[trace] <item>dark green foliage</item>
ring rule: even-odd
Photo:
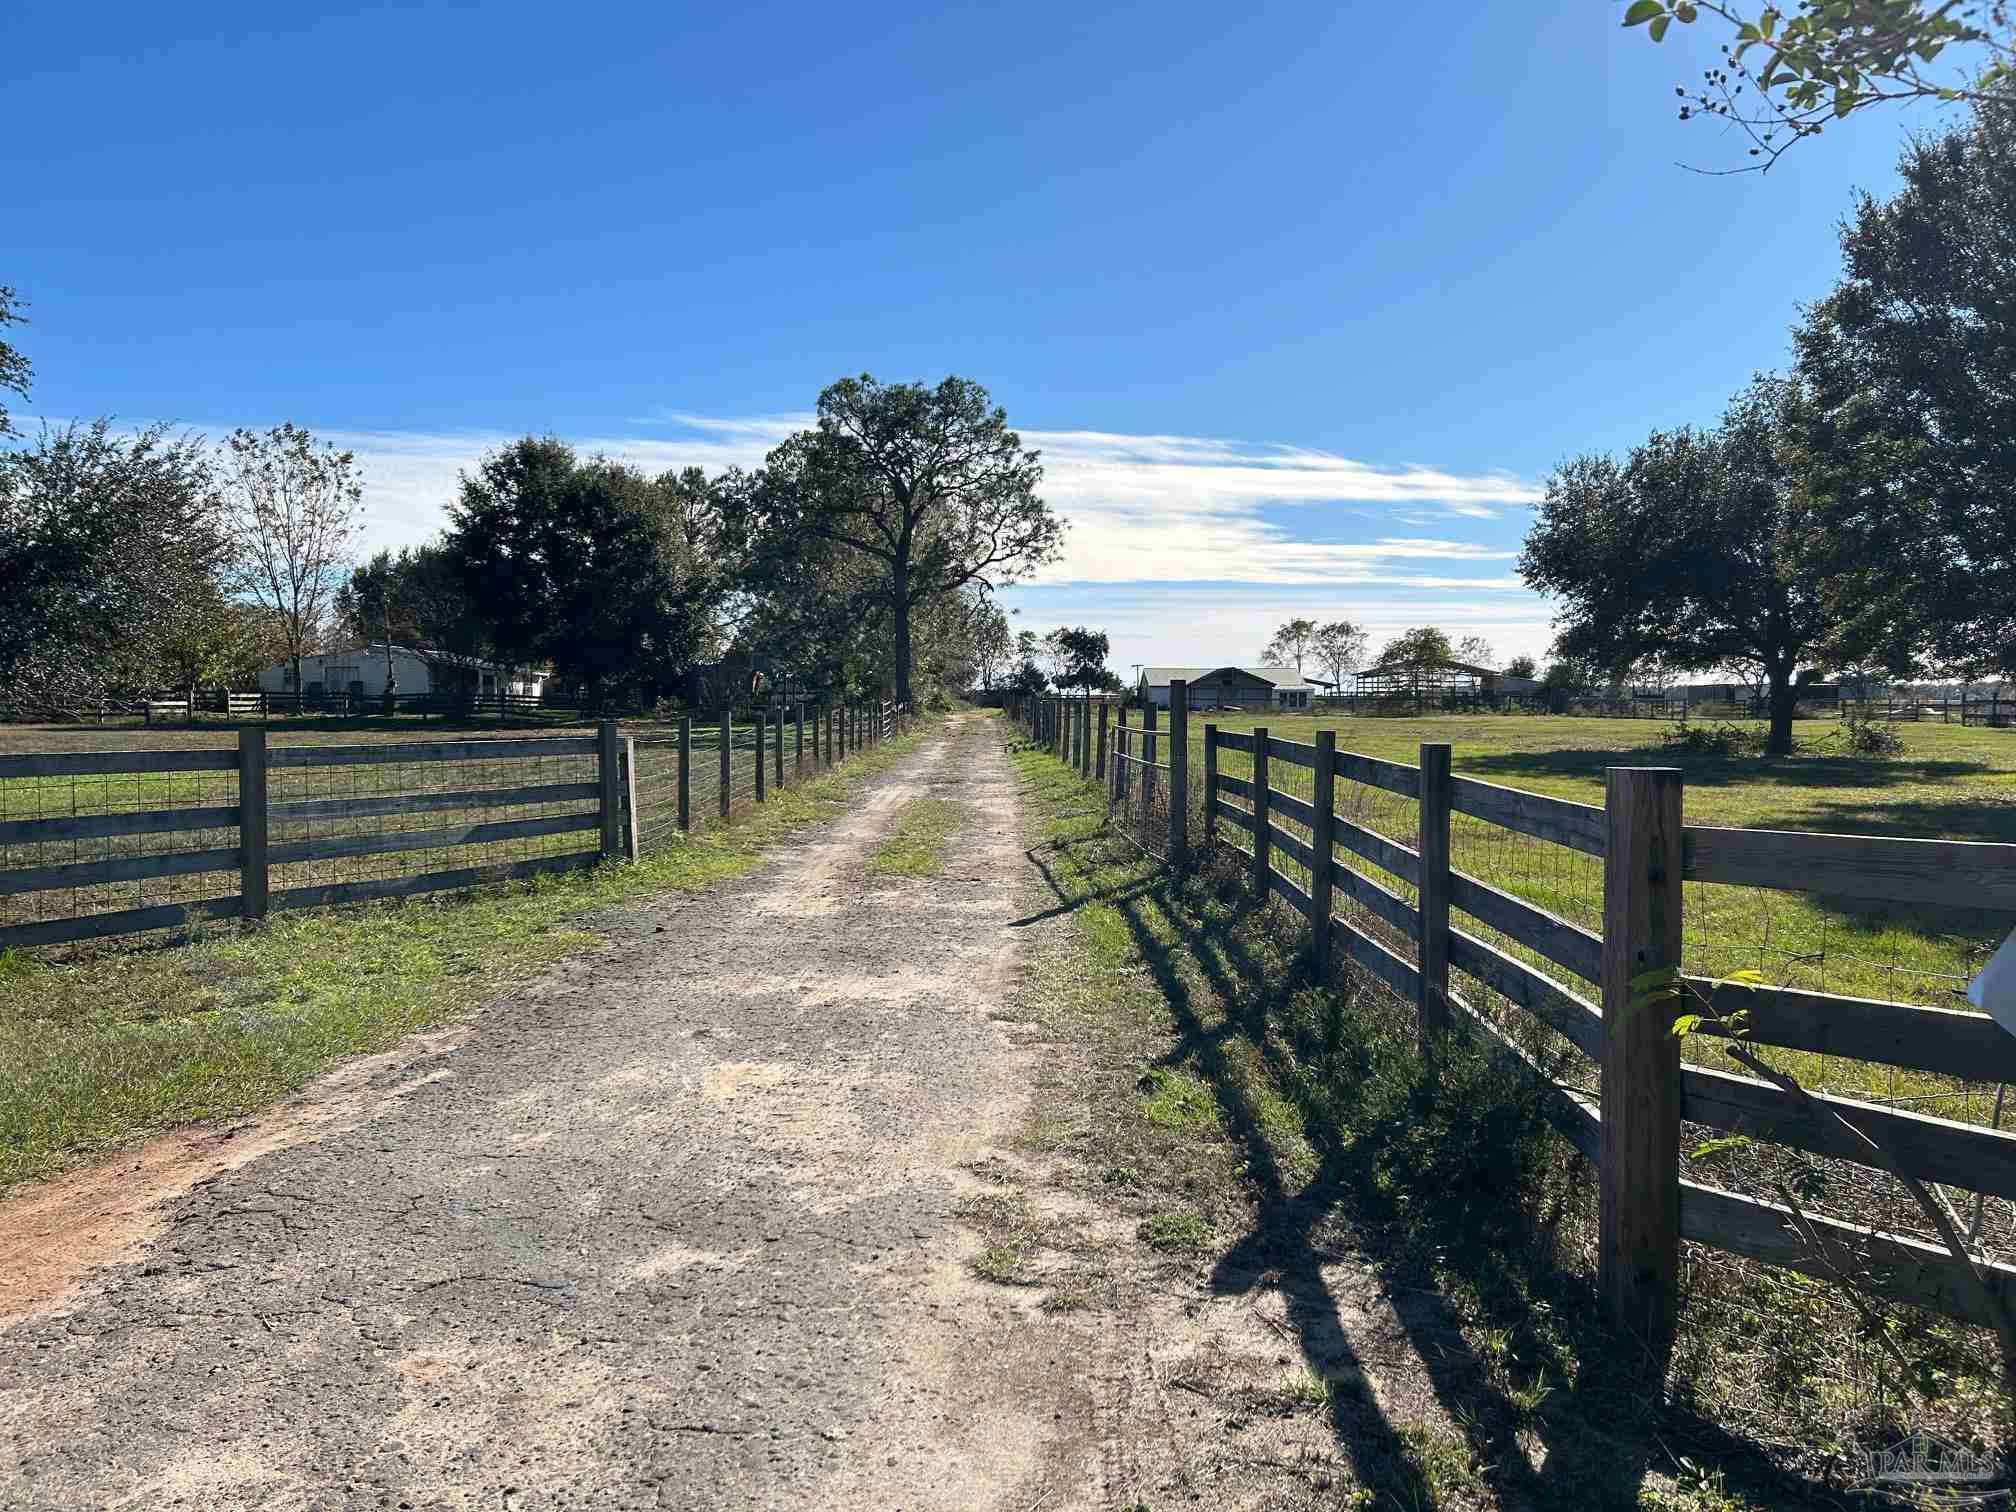
[[[1968,127],[1914,143],[1901,158],[1902,189],[1888,202],[1863,196],[1842,235],[1845,275],[1796,332],[1802,374],[1813,394],[1813,414],[1800,439],[1814,501],[1807,542],[1842,622],[1833,649],[1839,660],[1872,660],[1905,677],[1941,666],[1965,673],[2016,672],[2016,103],[1983,106]]]
[[[684,595],[657,546],[652,519],[652,480],[619,464],[600,459],[582,462],[564,442],[527,437],[487,456],[473,475],[466,475],[444,544],[490,652],[516,668],[546,663],[596,707],[623,689],[654,689],[684,667],[698,643],[705,605]]]
[[[360,642],[388,639],[395,644],[470,655],[480,650],[473,616],[457,567],[445,544],[435,543],[393,552],[383,549],[353,571],[336,598],[336,612],[348,634]]]
[[[1531,656],[1522,654],[1509,660],[1503,669],[1505,676],[1524,679],[1535,679],[1538,675],[1538,667],[1535,659]]]
[[[924,605],[977,583],[992,586],[1022,578],[1057,555],[1064,527],[1034,491],[1042,472],[1035,452],[1026,451],[982,386],[953,376],[933,388],[915,384],[884,385],[866,375],[834,383],[819,396],[817,428],[796,435],[770,454],[749,515],[753,556],[774,564],[795,552],[865,570],[845,577],[887,627],[890,680],[900,701],[911,700],[914,657],[913,619]]]
[[[1110,676],[1105,665],[1111,644],[1106,633],[1081,626],[1057,629],[1051,637],[1059,664],[1059,672],[1055,680],[1058,687],[1089,691],[1106,685]]]
[[[202,638],[226,610],[217,582],[230,554],[212,462],[200,443],[157,426],[123,437],[104,421],[46,429],[35,444],[0,455],[0,638],[0,687],[59,705],[142,695],[156,687],[180,647]]]
[[[1796,664],[1832,627],[1813,577],[1801,561],[1792,525],[1797,476],[1779,442],[1801,422],[1802,396],[1794,383],[1762,375],[1732,401],[1717,429],[1655,432],[1621,463],[1606,455],[1585,453],[1552,473],[1519,565],[1525,581],[1557,602],[1557,651],[1620,675],[1649,657],[1677,671],[1745,666],[1760,669],[1768,685],[1772,754],[1791,752]]]
[[[23,398],[27,398],[32,368],[26,357],[5,340],[0,340],[0,394],[9,391]],[[0,286],[0,329],[10,324],[25,323],[25,318],[19,312],[23,304],[12,287]],[[15,434],[6,405],[0,402],[0,436]]]

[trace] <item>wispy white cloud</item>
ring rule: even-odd
[[[1388,565],[1412,559],[1481,564],[1509,559],[1510,553],[1465,539],[1465,522],[1486,522],[1537,497],[1534,488],[1508,473],[1458,473],[1429,466],[1382,467],[1310,448],[1245,443],[1220,438],[1077,431],[1024,431],[1024,441],[1044,454],[1044,496],[1072,522],[1064,557],[1041,575],[1042,582],[1229,581],[1347,585],[1400,584]],[[373,542],[406,545],[439,530],[461,469],[509,438],[500,434],[352,432],[329,437],[357,452],[366,472]],[[775,444],[811,421],[809,414],[726,417],[668,412],[636,423],[659,434],[574,437],[580,448],[625,459],[647,468],[755,466]],[[1448,531],[1442,536],[1392,534],[1392,525]],[[1432,586],[1415,575],[1405,585]]]
[[[1456,633],[1482,633],[1506,655],[1545,648],[1547,607],[1511,573],[1504,526],[1538,491],[1509,472],[1459,472],[1426,465],[1380,466],[1316,449],[1193,436],[1066,430],[1021,432],[1044,455],[1044,496],[1071,522],[1063,559],[1008,596],[1039,631],[1059,622],[1098,622],[1113,636],[1116,665],[1141,660],[1180,662],[1256,652],[1279,619],[1298,613],[1348,617],[1368,627],[1375,646],[1411,625],[1434,622]],[[503,433],[329,432],[326,438],[357,453],[366,478],[370,546],[416,544],[442,529],[462,471],[511,438]],[[813,421],[809,414],[714,416],[668,411],[633,421],[634,433],[569,437],[583,452],[607,454],[649,469],[754,467],[782,440]]]

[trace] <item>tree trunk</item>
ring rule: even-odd
[[[908,593],[907,573],[899,570],[895,580],[893,675],[897,703],[908,704],[912,702],[911,678],[912,666],[911,606]]]
[[[1767,752],[1773,755],[1791,755],[1793,750],[1793,714],[1796,701],[1792,670],[1788,667],[1783,670],[1773,669],[1769,674],[1768,700],[1769,724]]]

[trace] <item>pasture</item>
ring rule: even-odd
[[[1235,734],[1263,726],[1276,738],[1307,742],[1319,727],[1336,730],[1338,749],[1405,763],[1416,762],[1422,742],[1448,742],[1456,774],[1597,806],[1604,802],[1604,770],[1613,765],[1679,767],[1685,774],[1685,816],[1690,824],[2016,842],[2016,732],[1955,725],[1899,725],[1904,751],[1889,757],[1847,752],[1841,726],[1830,719],[1799,722],[1800,753],[1788,758],[1706,756],[1666,750],[1657,723],[1593,718],[1476,715],[1402,719],[1200,713],[1190,715],[1192,783],[1201,782],[1204,726]],[[1786,987],[1965,1010],[1964,987],[2016,923],[2008,914],[1846,901],[1800,893],[1690,881],[1685,890],[1685,969],[1717,977],[1748,969]],[[1602,861],[1458,814],[1450,827],[1452,865],[1590,930],[1602,928]],[[1774,1052],[1771,1056],[1814,1087],[1969,1122],[1992,1122],[2000,1117],[1998,1090],[1841,1058]],[[1411,845],[1418,825],[1412,798],[1340,780],[1335,799],[1341,815]],[[1276,764],[1270,776],[1274,787],[1310,798],[1308,770]],[[1220,766],[1230,776],[1247,776],[1251,757],[1225,751]],[[1689,1043],[1688,1059],[1726,1064],[1712,1043]],[[1411,899],[1405,879],[1367,868],[1387,888]]]

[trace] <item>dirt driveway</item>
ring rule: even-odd
[[[1040,1315],[1024,1295],[971,1274],[979,1241],[956,1217],[1028,1112],[1038,1055],[999,1014],[1018,973],[1018,930],[1034,885],[1019,842],[1013,785],[991,720],[959,721],[873,788],[855,814],[719,892],[664,901],[606,921],[609,943],[488,1008],[473,1026],[353,1070],[229,1141],[210,1134],[0,1213],[17,1254],[39,1254],[51,1296],[17,1289],[0,1364],[0,1508],[1070,1507],[1107,1500],[1092,1381],[1103,1369],[1083,1323]],[[869,880],[863,862],[912,797],[956,798],[968,811],[937,878]]]

